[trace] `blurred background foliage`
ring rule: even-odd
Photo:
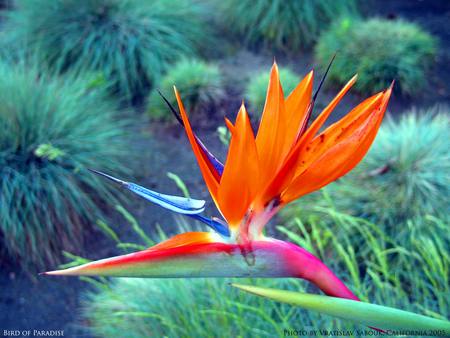
[[[77,78],[68,75],[64,78],[55,77],[37,70],[35,65],[0,63],[0,123],[2,130],[0,137],[0,177],[1,252],[27,266],[34,264],[41,266],[44,261],[54,261],[64,247],[76,248],[80,244],[84,225],[100,216],[99,203],[115,199],[112,194],[111,186],[91,175],[85,175],[86,168],[99,166],[111,171],[125,172],[126,168],[120,161],[125,156],[126,120],[116,121],[116,104],[108,98],[105,91],[92,85],[89,77]]]
[[[385,88],[393,79],[397,81],[396,89],[403,94],[411,95],[419,93],[427,83],[426,71],[432,63],[436,53],[436,41],[432,36],[421,29],[418,25],[400,20],[390,20],[375,18],[367,21],[353,18],[346,18],[338,21],[322,34],[315,49],[316,59],[322,68],[326,68],[332,55],[337,51],[339,55],[330,71],[329,77],[330,83],[334,82],[342,86],[348,81],[350,74],[359,74],[355,88],[364,93],[370,93]]]
[[[166,103],[162,99],[158,90],[164,95],[175,108],[177,106],[173,86],[175,85],[181,96],[184,104],[187,111],[194,115],[214,109],[225,96],[223,81],[223,77],[218,67],[214,64],[209,64],[201,60],[191,59],[186,59],[178,62],[167,72],[158,84],[158,89],[154,89],[149,96],[147,112],[152,119],[176,122]]]
[[[107,182],[88,173],[87,168],[99,169],[126,178],[138,177],[154,189],[170,192],[174,188],[156,168],[189,174],[185,178],[201,198],[206,197],[192,157],[186,156],[188,145],[178,140],[183,131],[171,125],[172,116],[156,90],[160,90],[175,107],[172,85],[177,86],[197,129],[214,151],[224,158],[230,135],[222,121],[224,115],[232,119],[244,97],[253,118],[262,114],[271,63],[276,55],[285,96],[314,65],[319,79],[335,51],[337,56],[315,107],[318,112],[341,85],[358,72],[358,82],[331,118],[339,118],[357,102],[396,81],[390,111],[369,154],[353,173],[287,207],[278,219],[277,236],[291,240],[322,258],[362,299],[440,318],[449,317],[449,260],[448,211],[450,206],[449,179],[449,48],[444,29],[448,23],[445,7],[432,0],[425,4],[413,1],[378,2],[315,0],[236,0],[146,0],[0,0],[0,188],[0,257],[7,268],[1,270],[0,281],[5,282],[13,300],[0,297],[0,313],[9,323],[29,329],[42,298],[50,299],[45,309],[64,327],[64,313],[70,313],[70,323],[79,321],[66,298],[56,296],[66,283],[41,279],[36,287],[18,274],[61,262],[62,249],[85,256],[83,240],[97,258],[144,248],[167,235],[196,228],[177,218],[177,226],[162,231],[157,222],[171,223],[165,214],[137,201],[115,211],[111,206],[127,198]],[[82,321],[92,335],[103,337],[192,336],[205,337],[215,333],[230,336],[282,336],[284,328],[299,327],[348,328],[350,324],[238,292],[221,280],[87,280],[95,285],[87,290],[77,286],[65,297],[82,298]],[[310,292],[316,291],[301,280],[250,280],[259,285]],[[109,251],[101,245],[109,246],[94,224],[114,238],[118,248]],[[439,19],[430,23],[420,11],[427,5]],[[400,16],[392,15],[386,8],[398,4]],[[51,295],[45,295],[38,286],[50,285]],[[59,301],[67,306],[63,312],[56,305]],[[114,226],[132,221],[133,227]],[[77,264],[82,260],[72,255],[70,259]],[[418,12],[413,22],[406,16]],[[132,239],[146,232],[145,239]],[[25,305],[17,299],[29,300]]]
[[[160,0],[150,1],[128,0],[87,0],[83,1],[71,0],[57,1],[35,0],[19,0],[15,9],[7,13],[6,27],[7,37],[5,43],[7,47],[25,48],[31,53],[36,53],[44,63],[60,72],[69,70],[77,72],[99,72],[104,75],[117,95],[129,101],[143,96],[150,85],[154,83],[172,62],[184,55],[195,55],[204,47],[208,39],[207,28],[203,22],[203,6],[188,0]]]
[[[230,0],[228,1],[218,1],[221,19],[250,46],[265,47],[291,53],[310,47],[315,41],[320,32],[326,28],[336,17],[348,15],[356,15],[357,11],[356,1],[351,0],[345,1],[321,0],[304,0],[300,1],[292,0]]]
[[[263,73],[253,74],[246,86],[244,95],[250,107],[249,109],[254,116],[260,117],[262,114],[266,97],[267,89],[269,82],[269,75],[268,71]],[[293,91],[300,81],[301,79],[300,77],[288,68],[279,68],[279,75],[285,96],[287,96]]]

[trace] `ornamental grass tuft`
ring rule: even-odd
[[[329,82],[338,85],[346,83],[356,72],[359,76],[355,88],[363,93],[372,93],[385,88],[391,81],[396,80],[396,89],[406,95],[412,95],[420,92],[427,82],[427,72],[436,54],[436,39],[426,32],[416,24],[400,20],[395,21],[375,18],[365,21],[353,18],[346,18],[336,22],[325,32],[320,37],[315,49],[316,60],[322,68],[326,68],[332,55],[337,51],[337,56],[329,74]]]
[[[67,75],[64,79],[53,77],[31,66],[0,64],[0,123],[2,130],[0,137],[0,255],[31,269],[41,266],[45,262],[54,262],[60,254],[62,248],[69,249],[79,246],[84,232],[91,222],[101,215],[100,205],[114,200],[110,185],[88,172],[86,168],[102,168],[114,172],[127,172],[120,161],[125,153],[127,136],[124,131],[125,122],[117,122],[115,107],[103,89],[95,84],[95,78],[82,79]]]
[[[30,53],[37,53],[42,61],[59,71],[64,72],[69,69],[74,72],[97,72],[102,74],[112,86],[114,92],[129,101],[137,97],[142,97],[169,65],[183,55],[194,55],[200,50],[208,35],[201,18],[204,9],[200,3],[188,0],[159,0],[151,1],[129,0],[70,0],[58,1],[36,0],[18,0],[15,8],[7,12],[5,45],[25,47]]]
[[[163,120],[174,120],[171,112],[157,90],[161,91],[173,106],[176,106],[176,100],[173,91],[174,84],[183,97],[187,111],[194,115],[199,113],[203,110],[207,111],[216,106],[225,96],[224,84],[222,74],[217,66],[197,59],[185,59],[180,61],[170,68],[159,83],[157,88],[152,91],[148,99],[147,112],[152,119]]]
[[[220,2],[220,19],[227,28],[232,29],[244,38],[245,42],[251,46],[257,46],[262,45],[269,48],[290,52],[295,52],[310,46],[315,42],[320,32],[328,26],[336,17],[357,14],[356,3],[352,0],[341,1],[325,0],[243,0],[229,0]]]

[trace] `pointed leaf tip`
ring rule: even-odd
[[[441,330],[448,335],[450,334],[450,322],[433,318],[394,308],[352,300],[340,298],[281,290],[238,284],[232,284],[232,286],[253,294],[277,301],[295,305],[308,310],[316,311],[320,313],[363,324],[372,327],[378,327],[387,330],[426,330],[430,329],[435,330]]]

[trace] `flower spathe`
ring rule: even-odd
[[[308,124],[314,103],[312,92],[314,75],[311,70],[286,99],[280,83],[277,65],[274,64],[271,71],[266,100],[258,130],[255,137],[244,103],[240,108],[234,124],[226,119],[231,135],[227,158],[224,165],[212,155],[193,131],[179,93],[175,90],[180,114],[179,119],[184,128],[211,196],[224,220],[200,216],[204,209],[201,201],[159,194],[133,184],[112,178],[143,197],[164,207],[204,222],[216,231],[212,232],[190,232],[177,235],[148,249],[138,252],[97,261],[64,270],[46,272],[52,275],[88,275],[161,278],[168,277],[298,277],[312,282],[328,295],[357,300],[356,296],[315,256],[294,244],[267,237],[263,234],[264,226],[280,209],[293,200],[319,189],[346,174],[358,164],[367,152],[378,131],[392,91],[392,87],[365,100],[354,108],[341,120],[320,131],[328,117],[355,82],[356,76],[351,79],[313,122]]]

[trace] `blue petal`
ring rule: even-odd
[[[204,223],[220,234],[226,237],[230,237],[230,232],[228,227],[227,224],[219,219],[215,218],[207,218],[203,216],[197,214],[195,215],[188,215],[193,218],[198,220]]]
[[[193,133],[197,144],[201,149],[201,150],[206,156],[215,169],[219,177],[221,177],[224,169],[224,165],[212,154],[198,137],[193,131]],[[159,94],[167,105],[179,123],[184,127],[184,123],[179,113],[172,105],[166,97],[158,90],[157,90]]]
[[[196,143],[198,144],[202,151],[206,156],[211,163],[213,165],[217,172],[219,177],[221,177],[223,173],[224,167],[224,165],[210,152],[198,137],[194,134],[195,140],[196,138]]]
[[[159,205],[169,210],[183,214],[197,214],[203,212],[205,208],[205,201],[189,198],[182,197],[163,194],[156,192],[138,185],[134,183],[125,183],[124,186],[131,191],[137,194],[151,202]]]
[[[230,237],[230,232],[226,223],[219,219],[215,218],[209,218],[199,215],[201,213],[205,210],[205,200],[200,200],[163,194],[148,189],[134,183],[124,181],[99,171],[89,169],[89,170],[110,180],[119,184],[125,188],[142,197],[149,201],[161,206],[166,209],[191,217],[204,223],[223,236]]]
[[[89,170],[123,186],[124,187],[147,200],[163,207],[169,210],[179,213],[189,215],[197,214],[203,212],[205,208],[205,201],[190,198],[168,195],[159,193],[143,187],[134,183],[124,181],[99,171],[89,169]]]

